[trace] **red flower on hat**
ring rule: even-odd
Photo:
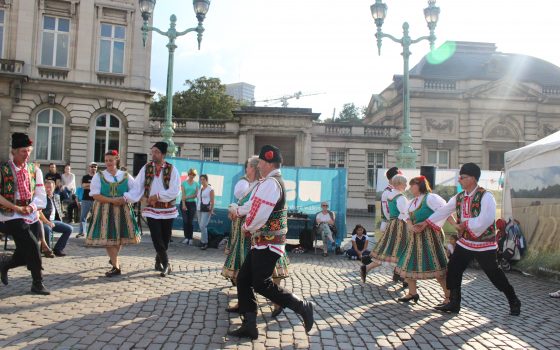
[[[116,150],[111,150],[110,153],[112,156],[118,156],[118,151]]]
[[[273,159],[274,155],[274,152],[270,150],[266,152],[265,151],[264,158],[269,161]]]
[[[420,178],[419,179],[423,181],[427,180],[426,179],[426,177],[422,175],[418,177]]]
[[[33,145],[33,141],[31,140],[29,140],[29,146],[32,146]]]

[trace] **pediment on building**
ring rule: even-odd
[[[541,93],[541,92],[531,88],[521,82],[505,79],[501,79],[484,84],[468,90],[463,95],[468,98],[491,99],[504,99],[528,101],[542,101],[546,99],[546,96]]]

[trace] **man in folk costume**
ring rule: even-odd
[[[251,237],[251,249],[246,257],[237,277],[237,288],[239,303],[239,313],[243,315],[243,323],[239,329],[227,333],[230,335],[254,339],[258,339],[258,332],[256,322],[257,304],[255,292],[259,293],[276,304],[284,308],[289,308],[302,316],[306,333],[313,327],[313,303],[303,300],[281,287],[273,283],[272,278],[274,269],[279,258],[284,254],[287,229],[287,209],[284,183],[280,171],[282,157],[279,148],[266,144],[260,151],[258,168],[263,179],[256,185],[249,200],[242,206],[230,205],[230,214],[236,217],[247,216],[241,230],[245,235]]]
[[[503,271],[497,264],[497,249],[495,223],[496,211],[496,203],[492,193],[479,186],[478,181],[482,172],[475,163],[465,163],[460,170],[459,181],[464,191],[451,198],[446,205],[438,209],[423,223],[415,226],[415,232],[422,231],[427,224],[438,229],[434,222],[441,222],[454,213],[456,213],[458,222],[455,226],[460,238],[457,242],[456,247],[449,261],[446,281],[447,287],[450,291],[450,303],[436,306],[437,310],[447,312],[456,313],[460,312],[461,294],[461,286],[463,274],[469,262],[474,258],[497,289],[504,293],[508,300],[510,308],[510,315],[520,315],[521,303]]]
[[[16,247],[14,253],[10,259],[0,264],[0,278],[3,285],[8,285],[8,270],[17,267],[26,265],[31,272],[32,280],[31,293],[46,295],[50,294],[43,284],[42,271],[42,263],[37,239],[31,229],[38,230],[40,223],[38,219],[38,210],[44,208],[46,204],[46,195],[43,183],[43,173],[32,163],[28,163],[29,157],[32,150],[32,142],[26,134],[20,133],[13,133],[11,145],[13,159],[0,165],[0,202],[0,221],[3,226],[2,230],[12,235]]]
[[[179,215],[175,204],[176,199],[180,192],[180,176],[177,169],[172,165],[164,160],[169,145],[165,142],[156,142],[151,149],[152,161],[146,164],[140,171],[135,181],[135,185],[133,190],[124,194],[125,199],[130,202],[137,202],[143,197],[147,200],[147,205],[142,211],[142,215],[146,218],[154,247],[156,251],[155,268],[163,278],[171,272],[171,268],[167,252],[172,233],[172,226],[174,219]]]

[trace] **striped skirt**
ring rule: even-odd
[[[422,233],[410,233],[405,251],[400,257],[397,264],[396,271],[402,278],[421,279],[425,279],[442,278],[446,276],[448,259],[447,258],[443,235],[441,231],[437,232],[428,226]]]
[[[403,253],[406,246],[407,231],[405,222],[398,219],[392,219],[388,224],[383,235],[370,254],[373,260],[380,262],[387,262],[396,263],[401,254]]]
[[[118,206],[108,203],[102,203],[95,200],[93,206],[85,244],[89,246],[115,246],[131,244],[136,244],[140,242],[141,237],[137,221],[135,215],[131,206],[127,204]]]

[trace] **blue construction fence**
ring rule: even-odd
[[[322,168],[282,167],[281,171],[285,183],[288,208],[290,214],[308,214],[308,220],[294,219],[289,220],[288,231],[288,238],[298,238],[301,231],[306,228],[311,229],[315,219],[315,214],[321,211],[320,203],[324,201],[328,202],[330,210],[336,213],[336,224],[338,231],[336,240],[339,245],[346,234],[346,223],[347,173],[346,169]],[[199,175],[204,174],[208,175],[209,183],[215,191],[215,213],[212,217],[208,228],[210,233],[229,235],[231,228],[231,223],[227,215],[227,209],[230,203],[235,202],[233,191],[236,183],[244,174],[244,166],[239,164],[204,161],[179,158],[170,158],[166,160],[178,168],[182,181],[186,181],[188,169],[195,168]],[[174,229],[182,229],[182,218],[180,215],[174,222]],[[198,223],[195,217],[195,230],[199,230]]]

